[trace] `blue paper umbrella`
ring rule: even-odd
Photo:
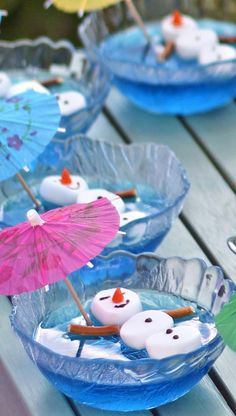
[[[41,154],[46,146],[54,136],[58,128],[60,121],[60,110],[56,98],[52,95],[38,93],[31,90],[21,94],[4,100],[0,100],[0,180],[4,180],[19,172],[19,170],[27,166]]]

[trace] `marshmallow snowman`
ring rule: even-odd
[[[137,210],[133,210],[135,211],[128,211],[121,215],[120,218],[120,227],[122,227],[130,223],[131,222],[145,217],[146,215],[145,213]]]
[[[98,199],[103,198],[103,197],[108,199],[115,207],[119,213],[123,213],[125,210],[125,205],[123,201],[119,196],[108,191],[104,189],[91,189],[87,190],[81,190],[78,194],[77,199],[77,203],[87,203],[95,201]]]
[[[142,310],[142,305],[138,294],[131,290],[122,288],[113,288],[111,289],[103,290],[97,293],[93,299],[91,306],[91,310],[96,319],[104,325],[121,325],[125,322],[132,316],[136,314]]]
[[[235,59],[236,57],[236,51],[234,47],[227,45],[226,45],[217,44],[210,47],[202,48],[199,53],[198,60],[201,65],[207,65],[212,63]]]
[[[10,79],[5,72],[0,72],[0,98],[2,98],[6,96],[11,86],[11,82]]]
[[[179,325],[173,328],[168,328],[165,330],[154,334],[147,338],[146,343],[146,349],[150,358],[161,359],[174,355],[181,354],[185,354],[193,351],[198,348],[202,346],[201,338],[201,334],[197,328],[186,325]]]
[[[179,56],[183,59],[197,59],[200,52],[203,48],[212,48],[217,44],[218,40],[216,33],[210,29],[194,29],[192,30],[185,30],[181,32],[176,41],[176,51]]]
[[[70,205],[76,203],[78,192],[81,190],[87,190],[88,186],[85,180],[81,177],[77,175],[71,175],[67,169],[64,169],[61,176],[49,176],[44,179],[41,184],[39,192],[44,201],[51,203],[55,205],[60,206]]]
[[[188,16],[180,14],[181,13],[177,10],[172,13],[172,15],[169,15],[162,20],[161,25],[162,36],[166,42],[173,41],[177,40],[176,39],[184,29],[195,29],[197,26],[197,22],[196,24],[195,20]]]
[[[137,349],[139,350],[145,348],[146,341],[153,333],[157,333],[161,331],[164,331],[174,326],[174,322],[172,318],[166,313],[161,311],[155,310],[148,310],[138,313],[133,316],[123,324],[121,328],[120,333],[121,338],[125,344],[131,348]]]
[[[17,95],[25,92],[29,90],[32,90],[36,92],[45,94],[49,94],[49,92],[47,88],[46,88],[36,81],[30,80],[32,81],[26,81],[17,83],[12,85],[9,89],[7,93],[7,98],[10,98]]]
[[[55,95],[57,99],[60,110],[62,116],[69,116],[81,110],[86,107],[86,100],[84,96],[80,93],[76,91],[66,91],[68,92],[64,92],[56,94]]]

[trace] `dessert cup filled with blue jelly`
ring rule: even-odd
[[[154,53],[153,48],[149,47],[140,29],[134,26],[132,21],[121,10],[120,5],[115,5],[112,10],[118,17],[114,19],[111,13],[103,14],[97,12],[87,17],[79,28],[79,34],[92,59],[96,59],[104,63],[113,75],[114,84],[127,98],[139,107],[153,113],[176,114],[185,115],[212,110],[227,104],[234,98],[236,89],[236,79],[235,75],[236,59],[225,60],[203,65],[199,64],[196,58],[185,60],[174,53],[167,59],[163,61],[157,59],[158,52]],[[161,30],[161,19],[155,4],[152,0],[140,11],[153,44],[158,48],[163,42],[163,34]],[[236,24],[218,21],[211,19],[202,19],[196,21],[199,28],[214,30],[217,35],[236,36]]]
[[[125,211],[120,214],[120,228],[127,234],[117,236],[110,245],[105,248],[104,255],[116,249],[124,249],[136,253],[143,251],[152,251],[158,246],[166,235],[181,210],[189,188],[189,184],[185,170],[172,151],[166,146],[153,143],[135,144],[130,145],[114,144],[98,140],[92,140],[85,136],[81,136],[73,140],[73,149],[70,160],[66,166],[70,169],[71,173],[79,175],[85,179],[91,189],[102,188],[114,193],[132,188],[136,189],[136,197],[124,199]],[[2,204],[0,219],[8,224],[15,224],[25,220],[25,213],[32,207],[32,203],[24,191],[20,191]],[[33,190],[40,201],[39,191],[40,185],[43,178],[33,176],[29,176],[28,183],[34,185]],[[44,197],[42,211],[57,207],[50,201],[46,201]],[[8,191],[3,187],[4,193]],[[56,171],[59,176],[61,171]]]
[[[195,314],[183,319],[186,325],[197,327],[201,334],[201,346],[190,353],[173,355],[162,359],[149,358],[145,349],[137,351],[126,346],[118,335],[104,338],[68,338],[68,324],[76,318],[78,323],[85,324],[67,290],[63,280],[47,288],[13,297],[13,311],[11,317],[12,324],[30,357],[49,381],[60,391],[81,403],[97,408],[113,411],[132,411],[153,408],[172,401],[185,394],[208,372],[225,346],[215,326],[214,316],[230,298],[235,288],[232,281],[224,278],[222,270],[214,266],[209,267],[200,259],[185,260],[177,257],[164,259],[151,254],[135,255],[120,251],[105,257],[99,257],[94,260],[94,267],[91,271],[87,266],[69,276],[95,325],[99,324],[91,314],[90,307],[92,298],[101,290],[113,287],[120,287],[133,290],[139,295],[144,309],[166,310],[190,305],[194,308]],[[59,352],[55,339],[51,337],[51,343],[43,344],[39,334],[42,330],[50,334],[60,330],[64,340],[71,345],[69,350],[64,349]],[[224,285],[224,291],[220,290]]]
[[[72,135],[86,132],[95,120],[101,109],[109,90],[111,77],[109,71],[99,64],[90,62],[82,52],[78,52],[72,44],[68,41],[63,40],[55,42],[46,37],[42,37],[35,40],[0,41],[0,61],[1,71],[6,72],[11,81],[12,85],[26,81],[34,81],[41,82],[51,80],[60,80],[47,87],[48,92],[54,94],[62,99],[61,109],[62,115],[60,125],[61,130],[57,133],[45,150],[39,157],[29,168],[41,170],[44,167],[64,168],[63,163],[64,159],[69,157],[71,141],[69,139]],[[79,94],[82,100],[80,103],[77,96],[71,96],[71,92]]]

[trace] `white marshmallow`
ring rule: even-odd
[[[7,98],[9,98],[25,92],[28,90],[32,90],[39,93],[49,94],[49,92],[47,88],[46,88],[36,81],[32,81],[26,81],[14,84],[14,86],[13,84],[9,90],[8,89]]]
[[[0,98],[2,98],[6,96],[8,91],[9,90],[11,86],[11,82],[9,77],[8,76],[5,72],[0,72]]]
[[[151,358],[160,359],[179,354],[185,354],[193,351],[198,348],[202,345],[201,340],[201,334],[197,328],[186,325],[180,325],[171,329],[161,332],[156,333],[149,337],[146,341],[146,347],[148,354]]]
[[[236,51],[234,47],[227,45],[226,45],[217,44],[210,47],[206,47],[202,48],[199,52],[198,60],[201,65],[207,65],[212,63],[235,59],[236,57]]]
[[[166,42],[171,41],[175,41],[177,37],[181,34],[182,30],[189,29],[193,29],[197,28],[197,24],[194,19],[188,16],[184,15],[182,15],[182,24],[180,25],[174,25],[173,22],[173,15],[168,15],[162,20],[161,25],[162,36]]]
[[[56,94],[55,95],[58,101],[59,106],[61,113],[62,116],[69,116],[81,110],[86,107],[86,100],[84,96],[80,93],[76,91],[66,91],[68,92],[64,92]]]
[[[124,226],[130,223],[131,222],[145,217],[146,215],[145,213],[140,211],[135,211],[135,210],[133,211],[128,211],[123,213],[120,217],[120,227]]]
[[[112,299],[114,293],[117,288],[113,288],[98,292],[93,299],[91,306],[91,310],[93,314],[102,324],[107,325],[114,325],[112,324],[122,325],[126,321],[132,316],[136,314],[142,310],[142,305],[139,296],[135,292],[128,289],[120,288],[123,294],[124,298],[121,303],[114,303]]]
[[[72,183],[67,185],[61,184],[61,176],[49,176],[44,179],[41,184],[39,192],[42,198],[46,201],[54,204],[60,206],[70,205],[76,203],[79,190],[85,190],[89,187],[86,182],[83,178],[79,176],[71,175]]]
[[[95,201],[100,198],[103,197],[108,199],[115,207],[119,213],[123,213],[125,209],[125,205],[122,199],[118,196],[104,189],[88,189],[90,190],[85,190],[78,193],[77,199],[77,203],[87,203]]]
[[[164,312],[155,310],[147,310],[136,314],[123,324],[120,331],[120,335],[124,343],[130,347],[136,349],[141,349],[145,348],[146,340],[154,333],[165,330],[169,328],[173,327],[174,323],[173,319],[169,315]]]
[[[77,353],[77,351],[79,347],[80,342],[75,340],[76,341],[71,341],[71,340],[63,337],[64,332],[58,330],[54,328],[50,328],[46,329],[39,327],[36,334],[35,340],[56,353],[73,357],[75,357]]]
[[[216,33],[212,30],[208,29],[195,29],[191,30],[184,30],[179,36],[176,41],[176,51],[179,56],[184,59],[193,59],[198,58],[199,53],[201,49],[208,47],[212,47],[217,44],[218,40]]]

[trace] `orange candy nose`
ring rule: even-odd
[[[120,288],[116,288],[116,289],[113,295],[112,300],[113,303],[120,303],[124,301],[124,297],[122,293]]]
[[[175,26],[181,26],[183,23],[183,18],[181,14],[178,10],[175,10],[172,14],[172,24]]]
[[[70,175],[70,171],[69,173],[68,169],[64,168],[61,174],[61,177],[60,182],[64,185],[68,185],[72,183],[72,179]]]

